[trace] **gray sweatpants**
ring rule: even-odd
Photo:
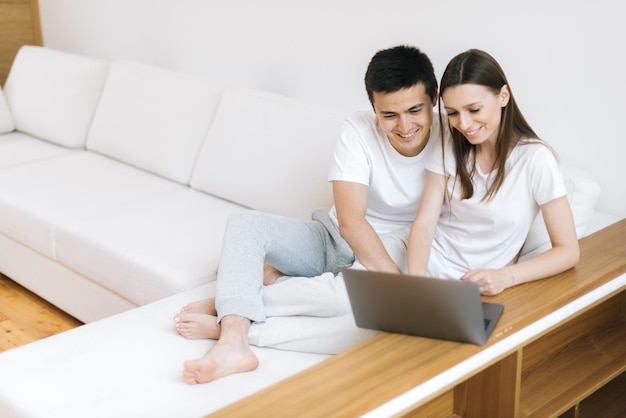
[[[346,242],[340,236],[336,227],[325,212],[321,211],[314,212],[310,221],[291,218],[249,210],[234,213],[228,220],[223,240],[216,286],[216,307],[218,314],[218,324],[224,316],[231,314],[245,317],[255,322],[264,322],[266,317],[263,302],[263,265],[267,262],[288,276],[314,277],[326,272],[337,273],[343,269],[352,265],[354,261],[354,253]]]

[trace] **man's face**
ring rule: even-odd
[[[424,148],[428,140],[433,117],[433,106],[437,103],[432,101],[426,92],[422,83],[418,83],[414,86],[390,93],[373,92],[373,104],[378,120],[390,143],[399,154],[409,157],[418,155]]]

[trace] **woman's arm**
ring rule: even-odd
[[[478,283],[481,293],[487,295],[494,295],[499,293],[503,290],[521,283],[529,282],[553,276],[575,266],[579,259],[579,245],[572,213],[567,197],[564,196],[553,200],[541,206],[541,210],[552,245],[551,249],[519,264],[513,264],[497,270],[474,270],[467,273],[462,279]]]
[[[508,267],[515,280],[515,284],[541,279],[555,275],[575,266],[579,260],[579,245],[572,213],[567,197],[565,196],[553,200],[541,206],[541,210],[552,245],[551,249],[524,262]]]
[[[444,199],[446,187],[446,181],[445,176],[428,171],[428,175],[426,183],[415,220],[412,225],[408,245],[407,255],[408,273],[412,275],[425,275],[427,265],[435,230],[440,214]]]

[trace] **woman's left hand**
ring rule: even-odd
[[[499,294],[511,284],[511,279],[504,269],[500,269],[496,270],[492,269],[480,269],[476,270],[472,270],[466,273],[460,280],[477,283],[479,287],[480,292],[482,295],[491,296]]]

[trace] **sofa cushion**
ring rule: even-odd
[[[7,101],[1,88],[0,91],[0,134],[10,132],[15,130],[15,126]]]
[[[330,208],[332,201],[330,186],[327,181],[327,173],[339,125],[342,119],[341,115],[275,94],[249,89],[232,88],[225,90],[213,123],[201,150],[190,184],[195,188],[254,209],[294,217],[309,218],[312,211],[319,208]]]
[[[567,194],[574,218],[577,235],[579,239],[585,236],[588,225],[592,216],[595,205],[600,193],[600,187],[596,181],[585,171],[571,166],[562,166],[562,170],[567,190]],[[540,212],[532,223],[531,228],[521,252],[519,262],[537,255],[551,248],[551,242],[541,212]]]
[[[36,139],[24,133],[14,131],[0,135],[0,169],[14,166],[69,154],[76,151],[47,142]]]
[[[213,117],[222,89],[205,80],[185,74],[127,61],[112,62],[110,72],[89,135],[87,144],[88,148],[132,165],[181,183],[188,182],[199,150]]]
[[[183,186],[91,152],[76,150],[68,154],[31,163],[18,165],[0,170],[0,230],[6,235],[18,242],[52,259],[56,259],[56,248],[55,237],[58,226],[70,220],[78,220],[84,217],[92,217],[94,213],[113,213],[117,210],[123,210],[125,204],[154,195],[184,188]]]
[[[108,71],[108,65],[106,61],[67,53],[42,47],[24,46],[19,50],[11,69],[5,87],[5,93],[17,130],[66,147],[84,147],[88,132]]]
[[[218,264],[224,226],[231,213],[241,207],[181,185],[181,189],[174,190],[123,203],[113,210],[94,210],[88,215],[66,220],[58,226],[56,233],[56,254],[60,262],[113,292],[122,295],[135,304],[142,305],[175,293],[195,287],[215,279],[215,272]]]

